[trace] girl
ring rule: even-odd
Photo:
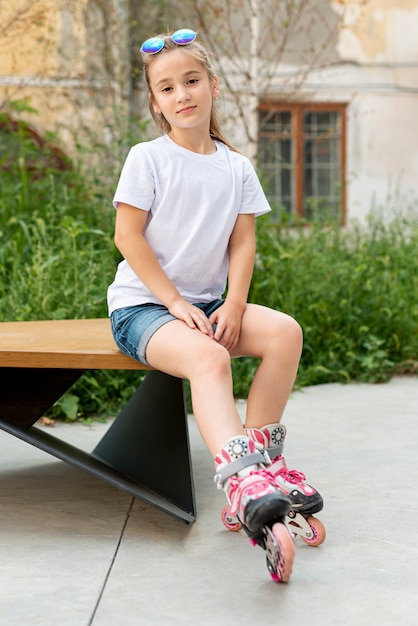
[[[302,332],[297,322],[283,313],[247,302],[255,254],[255,217],[271,210],[251,163],[230,145],[220,131],[214,102],[219,94],[218,80],[205,49],[196,39],[195,31],[183,29],[174,33],[149,39],[141,47],[151,114],[162,134],[158,139],[133,146],[126,160],[114,198],[116,213],[115,243],[124,258],[108,291],[108,301],[114,338],[120,349],[134,358],[171,375],[189,380],[194,414],[201,434],[215,462],[215,484],[225,491],[230,505],[230,513],[237,516],[252,541],[267,551],[270,574],[276,582],[290,579],[295,550],[293,537],[284,522],[291,507],[321,508],[322,500],[318,493],[306,484],[302,474],[287,470],[282,454],[286,430],[279,422],[294,383],[302,348]],[[251,386],[247,404],[246,429],[242,426],[234,401],[230,358],[243,355],[260,358],[261,362]],[[227,296],[222,299],[227,282]]]

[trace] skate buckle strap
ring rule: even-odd
[[[267,447],[266,450],[268,454],[271,459],[274,459],[279,456],[282,456],[284,449],[284,445],[283,443],[281,444]]]
[[[249,454],[230,462],[226,465],[218,469],[217,470],[214,477],[214,482],[218,489],[222,489],[227,479],[235,475],[240,471],[252,465],[256,465],[261,464],[265,465],[267,461],[263,453],[257,450],[256,452]]]

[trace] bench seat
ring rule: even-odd
[[[132,359],[121,352],[116,346],[111,333],[109,319],[81,319],[79,320],[61,320],[18,322],[0,322],[0,367],[14,367],[76,369],[140,370],[146,370],[153,369]]]

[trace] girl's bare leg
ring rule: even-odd
[[[239,342],[233,352],[233,356],[246,355],[262,359],[251,386],[247,402],[246,428],[259,428],[265,425],[280,422],[283,413],[294,384],[302,349],[302,331],[299,325],[294,319],[283,313],[258,305],[248,304],[242,319],[241,333]]]
[[[149,363],[155,367],[172,375],[190,379],[194,414],[203,439],[215,460],[215,476],[218,487],[223,488],[228,498],[230,514],[238,517],[248,533],[267,553],[269,571],[275,581],[286,581],[290,578],[295,552],[294,541],[283,521],[291,506],[290,501],[278,487],[272,475],[265,471],[266,459],[256,448],[253,441],[246,435],[236,408],[233,395],[230,353],[216,341],[197,330],[192,330],[178,319],[164,325],[155,333],[149,342],[146,355]],[[277,381],[269,375],[266,382],[267,371],[263,368],[254,380],[252,394],[256,408],[260,405],[256,396],[266,390],[273,401],[278,401],[267,388],[270,380],[275,386]],[[252,349],[256,345],[254,329],[258,322],[256,313],[249,313],[244,328],[242,348]],[[269,361],[270,351],[265,346],[258,354]],[[233,465],[239,461],[239,471]],[[287,392],[288,382],[283,388]],[[265,323],[270,320],[259,320]],[[230,447],[225,447],[228,441]]]
[[[240,341],[234,354],[245,354],[261,357],[262,361],[253,380],[248,399],[247,408],[246,425],[248,435],[265,446],[272,462],[268,469],[275,478],[276,483],[284,493],[288,495],[298,512],[297,533],[308,540],[312,540],[312,528],[303,519],[320,511],[323,507],[323,497],[306,481],[303,473],[293,470],[288,470],[283,454],[283,446],[286,435],[286,429],[283,425],[277,428],[294,384],[302,347],[302,332],[297,322],[288,316],[256,305],[248,305],[243,317]],[[316,520],[314,529],[315,541],[314,545],[319,545],[325,538],[325,530],[320,522]],[[256,432],[268,425],[266,439],[266,430]]]
[[[228,440],[245,433],[234,402],[231,366],[231,356],[228,351],[212,339],[197,330],[189,329],[183,321],[175,320],[164,325],[154,334],[149,342],[146,354],[148,362],[154,367],[171,375],[185,378],[190,381],[194,415],[201,435],[211,454],[215,456]]]

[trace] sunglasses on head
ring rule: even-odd
[[[142,44],[140,49],[142,53],[149,54],[155,54],[161,51],[164,47],[166,39],[171,39],[175,44],[180,46],[189,44],[196,39],[197,33],[190,29],[181,29],[176,31],[171,35],[164,37],[155,37],[148,39]]]

